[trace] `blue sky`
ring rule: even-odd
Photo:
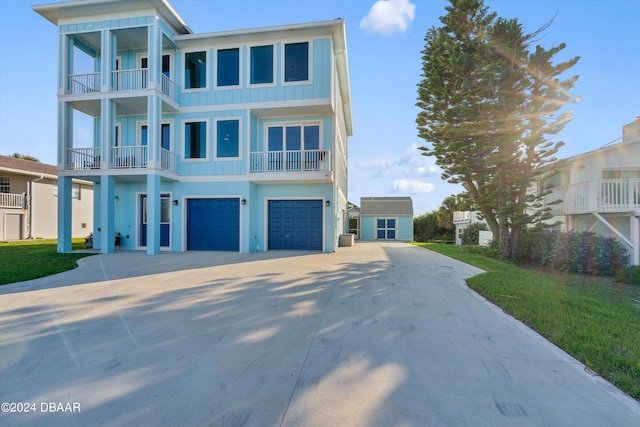
[[[349,200],[359,205],[360,197],[408,195],[414,199],[414,213],[418,215],[438,208],[445,197],[462,190],[442,180],[433,158],[422,156],[416,147],[426,143],[416,136],[416,85],[420,79],[422,50],[427,29],[440,23],[438,18],[446,13],[447,0],[169,0],[193,31],[198,33],[326,20],[340,17],[346,19],[354,128],[354,135],[349,141]],[[640,0],[484,0],[489,9],[506,18],[518,17],[527,31],[533,31],[555,16],[555,20],[539,43],[548,48],[565,41],[567,47],[558,60],[580,55],[581,60],[570,72],[581,76],[573,91],[584,99],[572,107],[574,119],[556,139],[566,142],[558,157],[564,158],[597,148],[621,137],[623,125],[632,122],[640,113],[640,32],[638,28]],[[48,1],[2,0],[0,4],[0,154],[10,155],[15,152],[31,155],[46,163],[56,164],[56,27],[31,10],[31,4],[52,3]]]

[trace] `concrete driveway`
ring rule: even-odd
[[[133,251],[84,258],[79,269],[51,277],[0,287],[0,402],[16,403],[8,408],[21,412],[0,413],[0,426],[111,426],[134,425],[163,426],[325,426],[628,426],[640,424],[640,404],[590,372],[573,359],[469,290],[462,279],[480,273],[477,269],[420,248],[401,243],[370,242],[329,254],[301,252],[236,253],[166,253],[153,257]]]

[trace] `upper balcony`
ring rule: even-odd
[[[67,149],[64,166],[64,170],[71,171],[83,171],[87,174],[93,174],[100,170],[122,171],[124,174],[128,171],[138,171],[145,174],[148,167],[148,151],[147,146],[122,146],[120,147],[111,147],[108,152],[109,154],[107,159],[103,159],[101,155],[101,148],[97,147],[83,148],[71,148]],[[177,173],[177,157],[175,153],[165,149],[161,149],[160,164],[160,170],[172,173]]]
[[[24,194],[6,193],[0,193],[0,208],[19,209],[26,209],[26,200]]]
[[[112,71],[111,75],[111,83],[109,87],[109,92],[114,93],[130,92],[147,90],[149,81],[148,70],[143,68],[138,69]],[[101,92],[101,72],[93,72],[95,73],[73,74],[67,75],[65,90],[65,95],[94,95]],[[173,102],[178,103],[178,85],[163,73],[160,87],[161,93]]]
[[[310,180],[327,181],[332,179],[331,166],[331,151],[318,149],[319,150],[302,150],[270,151],[252,152],[250,155],[250,172],[252,180],[257,181],[296,180]]]
[[[563,187],[552,189],[550,194],[544,196],[544,204],[550,207],[552,215],[565,215],[591,213],[632,213],[640,216],[640,179],[600,179],[573,184]],[[563,200],[559,204],[549,204],[558,200]]]
[[[469,211],[454,211],[453,214],[453,223],[455,224],[459,224],[470,223],[471,221],[471,212]]]

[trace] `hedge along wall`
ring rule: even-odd
[[[629,254],[627,248],[615,238],[606,238],[590,232],[548,233],[527,231],[523,233],[520,250],[520,259],[563,271],[570,272],[606,276],[611,276],[629,264]]]

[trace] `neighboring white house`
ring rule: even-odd
[[[453,221],[455,228],[455,245],[462,245],[462,237],[466,228],[475,223],[481,223],[486,225],[486,222],[480,218],[480,212],[476,211],[454,211],[453,217]],[[480,231],[479,236],[479,246],[488,246],[490,241],[493,239],[493,235],[491,231]]]
[[[57,192],[57,170],[56,166],[5,156],[0,156],[0,240],[18,240],[30,238],[57,238],[57,207],[58,203]],[[93,228],[93,186],[91,182],[76,180],[72,181],[72,208],[73,212],[72,233],[73,237],[86,237]]]
[[[606,237],[614,237],[626,245],[630,252],[632,264],[640,265],[640,116],[635,121],[623,126],[623,137],[621,142],[604,146],[595,150],[555,162],[547,167],[549,172],[539,184],[539,191],[551,191],[544,199],[548,205],[557,200],[562,200],[560,204],[551,205],[554,218],[548,222],[562,221],[562,231],[591,231]]]

